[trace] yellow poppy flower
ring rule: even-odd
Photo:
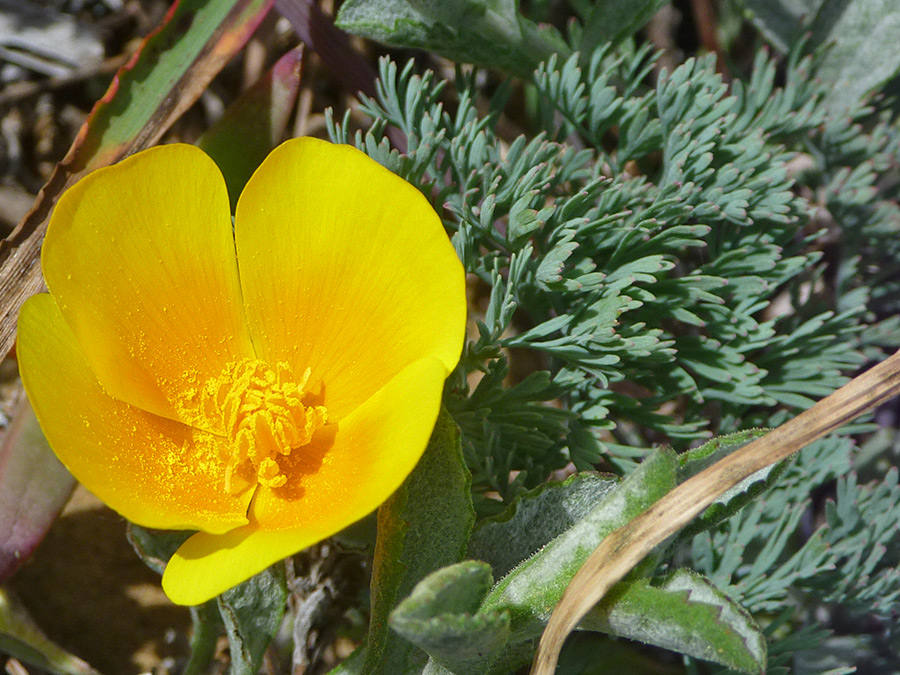
[[[48,293],[29,298],[19,316],[18,358],[25,387],[50,444],[72,473],[92,492],[132,522],[152,528],[199,530],[176,551],[163,576],[163,587],[174,603],[200,604],[275,562],[340,530],[374,510],[400,485],[422,455],[439,411],[443,381],[458,361],[465,332],[464,272],[435,212],[417,190],[352,147],[305,138],[289,141],[273,151],[249,181],[239,199],[233,225],[224,181],[215,163],[198,148],[179,144],[153,148],[86,177],[62,196],[51,219],[41,255]]]

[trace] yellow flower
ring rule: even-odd
[[[23,381],[43,429],[58,456],[88,489],[132,522],[152,528],[198,530],[175,554],[162,577],[164,590],[176,604],[199,604],[285,557],[344,528],[377,508],[404,480],[422,454],[439,411],[443,381],[458,361],[464,335],[465,297],[463,270],[434,210],[417,190],[355,149],[303,137],[275,149],[249,181],[238,202],[233,227],[224,180],[211,159],[195,147],[180,144],[154,148],[86,177],[62,196],[51,219],[41,258],[48,293],[31,297],[20,311],[18,353]]]

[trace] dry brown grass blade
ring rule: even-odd
[[[900,351],[853,380],[800,415],[733,453],[682,484],[635,519],[606,537],[571,580],[560,602],[555,609],[542,636],[530,675],[550,675],[554,672],[563,642],[587,612],[651,550],[684,527],[719,496],[759,470],[786,458],[815,440],[833,431],[854,418],[900,393]]]

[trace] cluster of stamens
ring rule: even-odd
[[[278,458],[288,456],[293,450],[310,442],[314,433],[326,423],[327,415],[324,406],[303,405],[304,387],[309,376],[308,368],[299,382],[294,382],[288,365],[280,362],[273,368],[262,361],[251,358],[229,363],[219,376],[209,379],[198,393],[199,418],[229,439],[229,456],[222,459],[226,462],[225,490],[230,493],[235,489],[234,476],[236,472],[249,472],[251,468],[259,484],[272,488],[282,487],[287,481],[287,477],[279,465]]]

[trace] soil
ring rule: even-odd
[[[172,604],[160,589],[159,576],[144,565],[125,538],[126,522],[79,485],[62,515],[54,524],[33,557],[9,582],[9,588],[15,592],[37,623],[51,639],[107,675],[168,671],[167,663],[185,658],[189,650],[185,639],[191,623],[189,609]]]

